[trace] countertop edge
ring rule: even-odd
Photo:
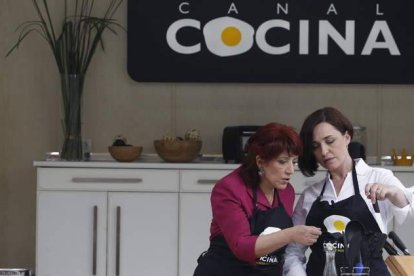
[[[105,161],[40,161],[34,161],[33,164],[35,167],[66,168],[110,168],[129,169],[133,168],[140,169],[205,169],[231,170],[240,166],[240,164],[211,163],[179,163],[157,162],[127,162]]]
[[[240,164],[232,164],[213,162],[203,162],[181,163],[155,162],[141,162],[137,161],[133,162],[121,162],[113,161],[107,160],[109,161],[34,161],[33,164],[36,167],[44,167],[77,168],[113,168],[128,169],[132,168],[143,169],[208,169],[229,170],[234,169],[240,166]],[[387,166],[373,165],[371,166],[376,167],[388,169],[394,172],[414,172],[414,166]],[[324,168],[319,170],[324,171]]]

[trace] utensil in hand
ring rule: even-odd
[[[378,204],[378,200],[376,200],[376,201],[373,205],[373,207],[376,213],[380,213],[379,205]]]

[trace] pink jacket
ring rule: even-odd
[[[248,219],[252,214],[254,208],[253,203],[252,189],[245,184],[239,174],[240,168],[238,168],[220,180],[214,187],[211,196],[211,201],[213,217],[210,230],[210,239],[218,235],[223,235],[230,248],[237,258],[254,264],[256,260],[254,249],[257,236],[251,235],[249,222]],[[292,214],[295,195],[293,187],[289,184],[285,190],[278,191],[280,198],[285,209],[290,217]],[[257,197],[258,209],[265,210],[271,208],[270,204],[262,191],[258,188]],[[277,207],[278,203],[276,197],[273,203],[273,207]]]

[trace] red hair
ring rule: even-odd
[[[256,162],[256,155],[266,162],[278,157],[282,153],[286,151],[289,155],[301,155],[303,150],[303,144],[297,132],[291,127],[276,123],[269,123],[261,127],[249,139],[245,148],[247,155],[241,167],[241,175],[247,186],[255,186],[259,184],[260,178],[258,175],[258,168]]]

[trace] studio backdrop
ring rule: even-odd
[[[414,2],[398,0],[287,0],[281,1],[269,0],[128,0],[128,71],[132,79],[142,82],[239,82],[302,83],[414,84],[414,24],[412,17]]]

